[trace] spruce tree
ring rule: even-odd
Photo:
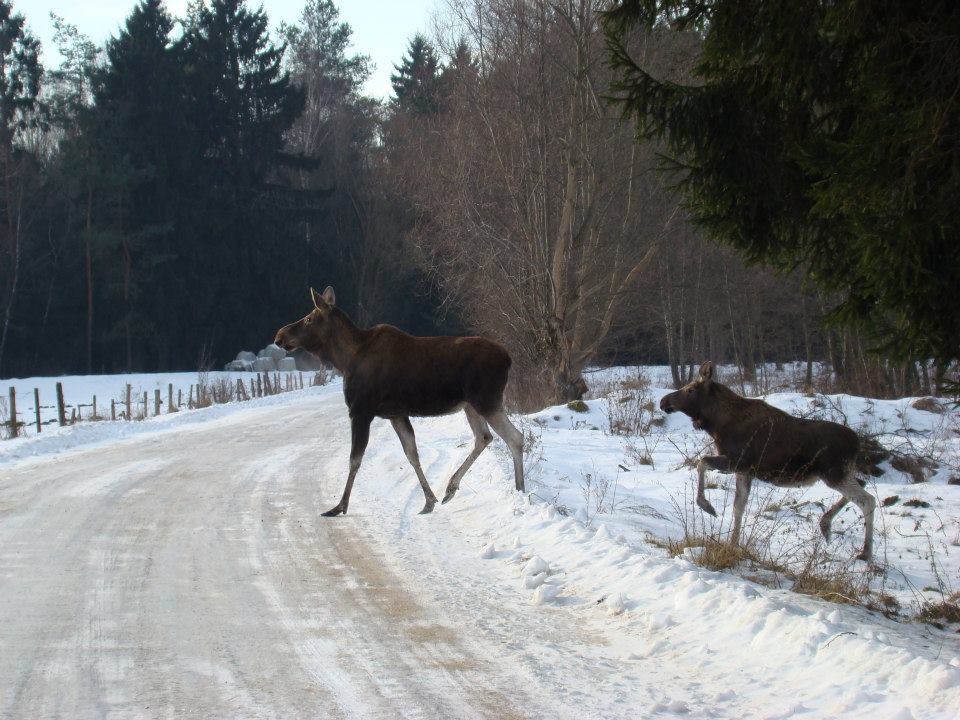
[[[395,97],[394,102],[397,107],[423,115],[437,114],[440,108],[440,94],[439,63],[435,49],[425,36],[418,33],[411,40],[406,54],[399,65],[395,66],[397,72],[391,75],[391,81]]]
[[[208,5],[194,5],[180,47],[184,64],[186,121],[192,130],[187,139],[192,154],[201,160],[189,183],[190,196],[183,199],[187,227],[198,236],[192,250],[192,267],[205,281],[191,289],[194,322],[207,352],[219,360],[232,357],[238,344],[255,347],[275,321],[273,310],[277,293],[287,292],[280,268],[297,260],[286,243],[300,208],[284,172],[284,137],[304,107],[303,91],[292,84],[282,65],[285,46],[273,44],[268,31],[268,18],[262,10],[250,10],[242,0],[214,0]]]
[[[159,367],[169,367],[172,361],[171,335],[175,335],[176,292],[180,290],[182,270],[175,261],[184,255],[177,220],[178,197],[194,161],[180,151],[187,130],[182,113],[182,85],[178,57],[170,39],[173,21],[160,0],[139,0],[119,34],[106,44],[106,63],[93,76],[94,103],[88,114],[85,132],[101,169],[101,212],[96,220],[100,245],[107,258],[112,296],[108,305],[107,337],[122,339],[122,347],[113,346],[114,359],[123,358],[127,370],[135,366],[135,349],[147,352]],[[146,289],[165,287],[169,292],[157,295]]]
[[[479,77],[479,66],[467,41],[462,38],[456,45],[450,55],[449,61],[440,72],[439,79],[440,92],[442,103],[445,108],[452,102],[457,93],[475,85]]]
[[[666,163],[693,219],[715,238],[739,250],[747,259],[787,270],[799,266],[825,290],[841,297],[832,317],[861,326],[874,335],[877,349],[901,358],[936,359],[942,366],[960,357],[960,244],[956,207],[960,189],[960,51],[960,6],[951,0],[854,2],[729,0],[705,3],[682,0],[633,0],[618,2],[606,16],[611,61],[621,77],[612,90],[626,112],[635,118],[641,138],[663,140]],[[692,70],[692,81],[683,84],[658,77],[637,59],[637,30],[652,38],[680,31],[699,34],[703,48]]]
[[[26,128],[38,101],[42,68],[39,61],[40,42],[26,30],[24,16],[14,12],[12,4],[7,0],[0,0],[0,85],[0,152],[9,153],[16,131]]]

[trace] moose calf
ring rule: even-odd
[[[697,506],[715,517],[717,512],[705,497],[704,476],[708,468],[737,474],[731,542],[739,543],[742,517],[754,478],[782,487],[798,487],[813,484],[818,478],[844,496],[824,514],[820,522],[820,530],[829,542],[833,517],[851,500],[863,513],[865,524],[865,541],[858,559],[871,560],[873,540],[873,517],[876,501],[855,478],[855,463],[859,447],[858,437],[852,430],[835,422],[796,418],[760,400],[741,397],[722,384],[713,381],[713,366],[708,361],[700,368],[700,377],[679,390],[663,397],[659,406],[666,414],[678,411],[690,416],[694,427],[708,432],[716,444],[718,455],[705,457],[698,463]]]
[[[437,501],[421,468],[410,416],[437,416],[463,410],[476,440],[473,450],[449,480],[442,503],[448,502],[456,494],[462,477],[492,439],[490,427],[505,440],[512,454],[516,489],[523,492],[522,436],[503,411],[503,394],[511,364],[510,356],[501,345],[479,337],[413,337],[388,324],[360,330],[336,304],[333,288],[328,286],[322,295],[310,288],[314,309],[302,319],[279,329],[274,343],[289,351],[301,347],[334,366],[344,377],[344,394],[351,420],[352,436],[349,474],[340,503],[322,515],[333,516],[347,513],[352,486],[368,442],[370,425],[374,417],[390,419],[427,499],[420,514],[431,512]]]

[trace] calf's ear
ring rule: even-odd
[[[712,380],[713,374],[713,364],[709,361],[705,361],[701,366],[700,371],[700,375],[703,380],[708,381]]]
[[[330,306],[335,306],[335,295],[334,290],[332,286],[327,286],[322,296],[324,301]]]

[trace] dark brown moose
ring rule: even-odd
[[[659,406],[666,413],[679,411],[689,416],[696,428],[706,431],[714,440],[719,455],[704,457],[698,464],[697,506],[715,517],[717,512],[705,497],[704,478],[707,468],[737,474],[731,542],[739,543],[742,517],[754,478],[782,487],[798,487],[813,484],[818,478],[844,496],[821,517],[820,530],[829,542],[833,517],[851,500],[863,513],[865,524],[865,541],[858,559],[871,560],[873,540],[873,517],[876,501],[855,478],[855,465],[859,444],[858,436],[850,429],[834,422],[796,418],[760,400],[741,397],[725,386],[713,380],[713,366],[708,361],[700,368],[700,377],[679,390],[663,397]]]
[[[375,417],[390,419],[408,459],[415,471],[427,501],[420,514],[431,512],[437,501],[420,466],[411,416],[438,416],[464,410],[475,439],[474,449],[449,480],[442,503],[452,500],[465,473],[492,439],[490,427],[506,441],[513,458],[516,490],[523,491],[522,434],[509,420],[503,409],[503,394],[512,360],[505,349],[497,343],[478,337],[414,337],[386,324],[360,330],[336,304],[333,288],[328,286],[322,295],[311,288],[314,309],[302,319],[279,329],[274,342],[288,351],[301,347],[334,366],[343,375],[345,398],[351,420],[352,438],[349,473],[340,503],[322,515],[335,516],[347,512],[352,487],[368,442],[370,424]]]

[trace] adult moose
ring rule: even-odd
[[[678,411],[690,416],[694,427],[708,432],[716,444],[718,455],[705,457],[698,463],[697,506],[715,517],[717,512],[705,497],[704,478],[707,469],[736,473],[736,486],[731,541],[736,544],[739,540],[742,517],[754,478],[782,487],[797,487],[813,484],[819,478],[844,497],[822,515],[819,528],[829,542],[833,517],[851,500],[863,513],[865,524],[865,541],[858,559],[869,560],[872,556],[874,499],[855,478],[855,463],[859,447],[858,437],[852,430],[835,422],[796,418],[760,400],[741,397],[725,386],[713,380],[713,365],[707,362],[702,365],[699,378],[677,391],[663,397],[659,406],[666,414]]]
[[[508,352],[497,343],[478,337],[414,337],[386,324],[360,330],[336,304],[333,287],[327,287],[322,295],[310,288],[314,309],[303,318],[278,330],[274,343],[288,351],[301,347],[334,366],[344,377],[344,394],[351,421],[352,437],[349,472],[342,499],[323,516],[336,516],[347,512],[352,487],[368,442],[370,424],[375,417],[390,419],[427,499],[420,514],[431,513],[437,501],[420,466],[411,416],[438,416],[464,410],[475,439],[474,449],[449,480],[442,503],[452,500],[465,473],[492,439],[490,427],[507,443],[513,458],[516,490],[523,491],[522,434],[509,420],[503,409],[503,393],[511,363]]]

